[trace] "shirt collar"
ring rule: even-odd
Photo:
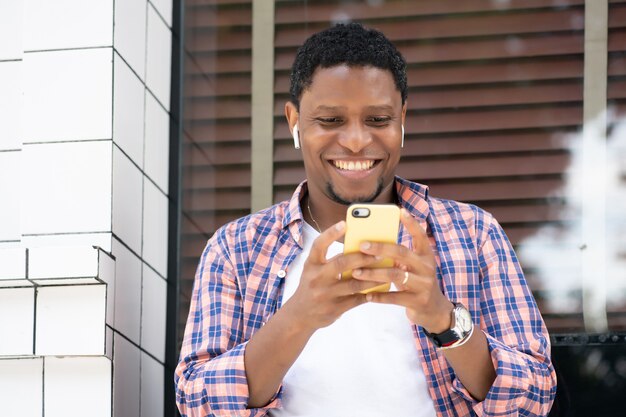
[[[407,210],[414,216],[420,219],[426,219],[428,216],[430,211],[428,201],[429,188],[424,185],[406,180],[397,176],[395,178],[396,194],[398,199],[399,205]]]
[[[301,212],[300,202],[307,192],[307,184],[306,180],[298,185],[288,203],[287,209],[285,214],[283,218],[283,228],[288,227],[291,223],[296,222],[303,219],[302,210]]]

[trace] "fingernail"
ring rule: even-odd
[[[345,225],[345,221],[341,221],[335,225],[336,230],[341,231],[344,229]]]
[[[410,217],[410,215],[408,211],[404,208],[402,208],[401,211],[403,216],[406,218]]]
[[[367,302],[371,302],[373,298],[373,295],[371,293],[367,293],[369,294],[366,294],[366,300]]]
[[[353,277],[357,277],[361,275],[362,274],[362,270],[360,269],[354,269],[352,273]]]
[[[375,258],[375,260],[379,261],[383,259],[383,256],[377,255],[373,257]]]
[[[371,243],[369,242],[362,242],[360,246],[362,250],[367,250],[371,248]]]

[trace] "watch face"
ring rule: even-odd
[[[467,309],[464,306],[460,305],[456,307],[455,316],[455,321],[456,319],[455,325],[459,327],[463,332],[469,332],[472,327],[472,322],[471,315]]]

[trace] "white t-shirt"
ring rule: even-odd
[[[432,417],[436,415],[418,355],[411,326],[405,314],[405,309],[399,306],[368,303],[348,311],[332,324],[315,332],[298,358],[287,373],[283,381],[282,409],[269,411],[271,416],[328,417],[361,416]],[[303,238],[304,249],[291,265],[287,275],[284,289],[283,304],[292,296],[298,286],[304,263],[310,252],[313,240],[320,234],[305,222]],[[327,259],[343,251],[343,244],[335,242],[328,248]]]

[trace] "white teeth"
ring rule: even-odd
[[[360,161],[344,161],[336,160],[332,162],[336,167],[342,170],[355,171],[360,171],[367,170],[371,169],[374,164],[374,160]]]

